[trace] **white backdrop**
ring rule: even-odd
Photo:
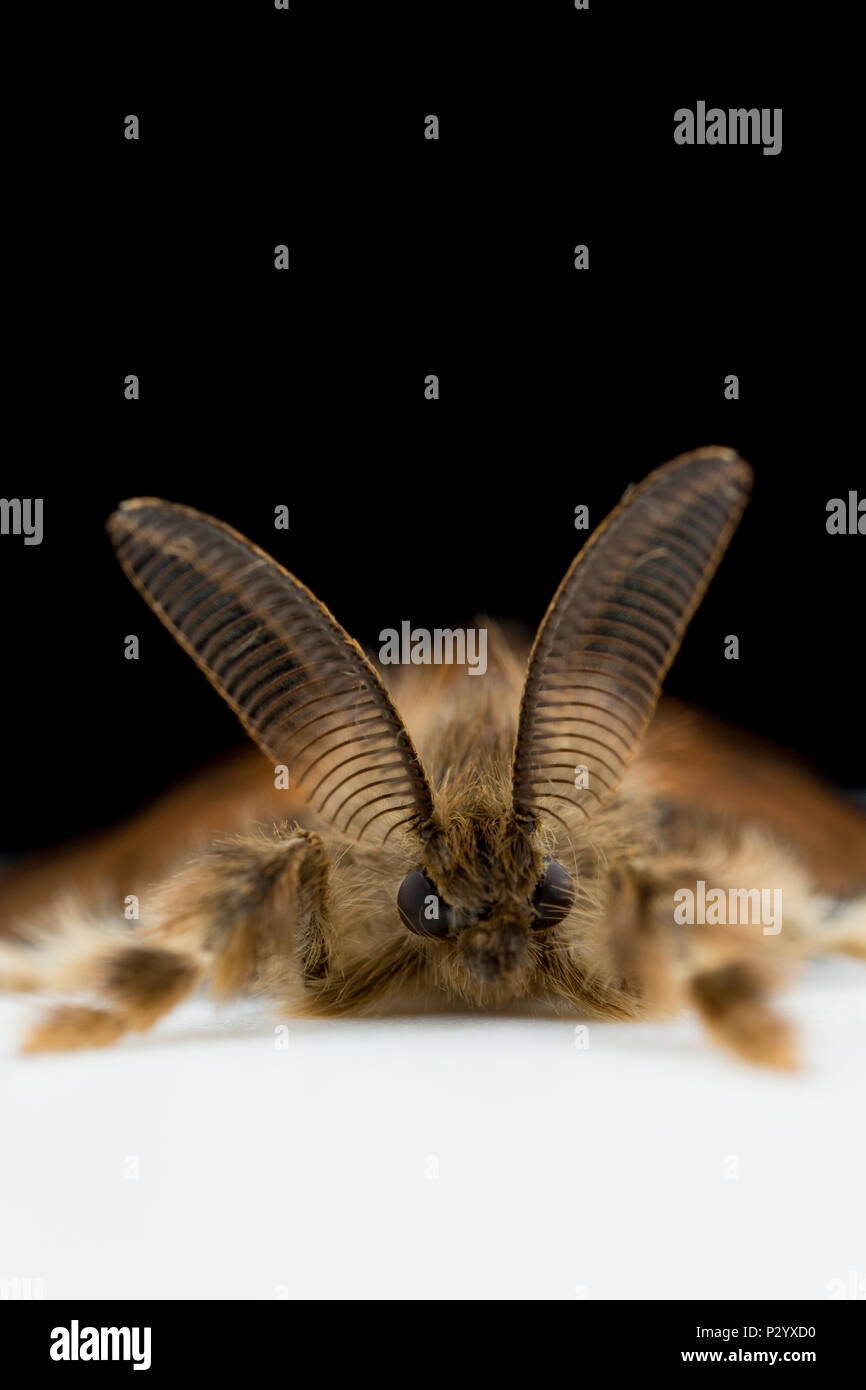
[[[529,1298],[828,1297],[866,1282],[864,1074],[866,1070],[866,968],[854,962],[817,963],[783,1002],[801,1028],[807,1069],[794,1078],[747,1069],[712,1049],[691,1017],[663,1025],[591,1024],[585,1049],[572,1022],[479,1016],[288,1022],[288,1045],[277,1021],[255,1006],[221,1008],[198,999],[161,1023],[153,1033],[102,1052],[19,1058],[14,1047],[32,1006],[10,999],[0,1002],[0,1279],[40,1280],[44,1297],[271,1298]]]

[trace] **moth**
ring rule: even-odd
[[[677,458],[634,487],[580,550],[555,594],[527,655],[495,633],[483,678],[451,666],[402,668],[392,693],[364,652],[304,585],[231,527],[184,506],[144,497],[123,503],[107,523],[120,562],[134,586],[239,717],[258,749],[179,792],[100,844],[6,882],[0,903],[7,925],[0,953],[0,982],[53,999],[24,1044],[33,1050],[109,1044],[130,1030],[144,1030],[205,983],[219,997],[251,991],[272,997],[281,1009],[327,1015],[399,1009],[528,1007],[590,1020],[637,1020],[695,1008],[717,1040],[745,1059],[782,1067],[796,1064],[795,1039],[771,996],[795,965],[816,950],[866,954],[866,820],[808,772],[679,706],[657,707],[663,680],[749,498],[752,470],[730,449],[704,448]],[[769,889],[783,905],[783,920],[768,932],[755,911]],[[676,909],[689,896],[717,909],[690,923]],[[126,923],[120,905],[141,894],[141,920]]]

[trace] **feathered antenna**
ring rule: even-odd
[[[127,576],[239,717],[245,728],[273,763],[288,766],[293,787],[304,788],[308,803],[343,836],[380,843],[400,826],[411,832],[429,821],[434,806],[426,775],[407,731],[378,674],[362,651],[311,592],[263,551],[228,526],[190,508],[144,497],[126,502],[109,519],[108,530]]]
[[[731,450],[708,447],[680,457],[652,473],[628,494],[594,533],[569,568],[539,628],[530,656],[522,699],[513,766],[513,806],[519,821],[530,826],[541,808],[560,821],[567,810],[576,810],[586,819],[615,792],[653,714],[665,676],[679,648],[687,626],[729,542],[747,502],[752,480],[751,468]]]

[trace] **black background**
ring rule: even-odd
[[[585,502],[594,528],[630,484],[678,453],[710,443],[736,447],[756,469],[755,496],[665,687],[803,753],[844,787],[866,786],[857,662],[862,622],[863,538],[826,534],[826,501],[864,487],[864,471],[842,421],[857,379],[826,316],[843,294],[849,194],[834,175],[807,79],[783,92],[774,48],[757,51],[749,9],[728,6],[718,26],[667,7],[497,6],[372,9],[293,3],[288,14],[255,3],[223,15],[202,9],[192,36],[159,11],[117,18],[111,59],[78,71],[59,110],[22,110],[21,125],[37,131],[36,203],[19,209],[21,242],[40,267],[40,291],[8,376],[23,442],[4,467],[3,496],[44,496],[44,543],[1,538],[7,740],[3,757],[3,849],[19,851],[113,822],[243,737],[239,725],[124,579],[103,532],[105,518],[124,496],[159,495],[215,514],[249,535],[300,577],[368,649],[384,627],[469,625],[481,613],[534,627],[584,535],[573,530],[574,506]],[[675,146],[673,111],[702,99],[715,106],[784,107],[783,150]],[[123,659],[125,634],[140,634],[141,660]],[[276,244],[289,244],[291,270],[274,271]],[[740,635],[740,661],[723,659],[726,634]],[[590,271],[573,269],[575,244],[589,245]],[[141,400],[124,400],[126,374],[141,377]],[[290,506],[290,531],[273,530],[276,505]],[[124,140],[126,114],[140,116],[141,140]],[[441,400],[424,400],[426,374],[440,376]],[[423,138],[427,114],[440,116],[441,140]],[[740,400],[723,399],[726,374],[739,376]]]

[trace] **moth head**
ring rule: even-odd
[[[518,992],[574,919],[576,866],[601,822],[592,820],[611,802],[652,718],[665,675],[748,500],[752,470],[730,450],[711,448],[685,455],[651,474],[627,496],[595,532],[569,568],[539,628],[529,659],[515,740],[510,796],[497,810],[468,803],[441,821],[429,838],[425,861],[403,879],[397,907],[407,930],[453,947],[453,957],[479,988],[490,984],[501,992]]]
[[[433,956],[442,948],[442,963],[457,974],[460,991],[475,997],[510,997],[521,993],[536,962],[542,942],[567,918],[575,899],[575,880],[558,861],[542,854],[537,844],[523,833],[509,814],[490,821],[455,818],[446,823],[429,838],[424,862],[404,876],[397,893],[397,910],[406,930],[430,942]]]
[[[497,906],[495,901],[486,902],[480,908],[457,910],[442,895],[428,872],[420,868],[411,871],[402,881],[397,897],[398,910],[407,929],[420,936],[443,940],[454,936],[459,926],[466,926],[492,914]],[[532,884],[525,904],[509,895],[506,910],[520,916],[534,930],[540,931],[558,925],[567,915],[574,901],[574,880],[557,860],[545,857],[541,866],[541,876]]]

